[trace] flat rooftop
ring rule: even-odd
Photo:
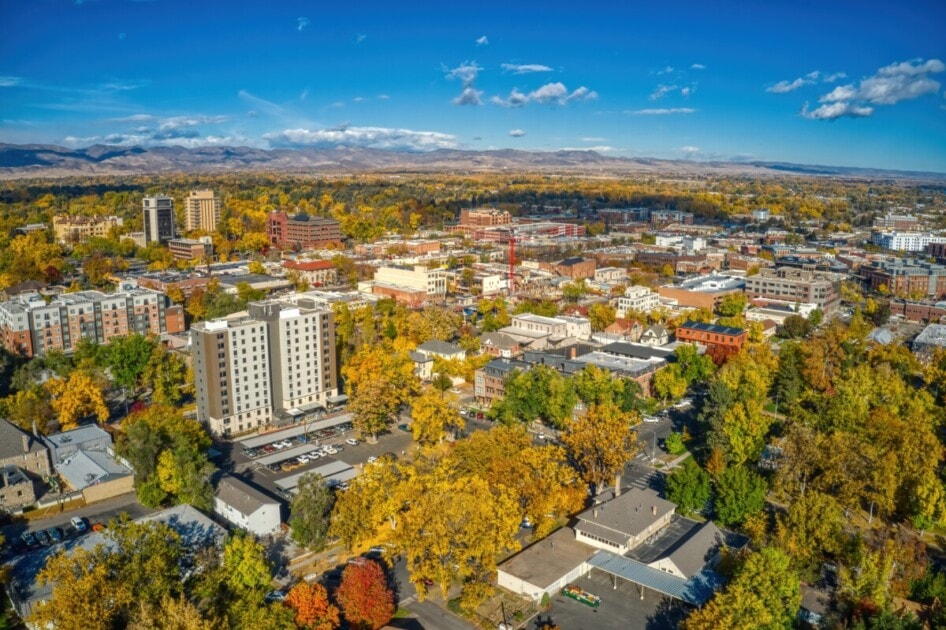
[[[541,540],[529,546],[500,565],[499,569],[538,587],[546,588],[587,560],[595,553],[596,549],[576,540],[574,530],[569,527],[563,527]]]

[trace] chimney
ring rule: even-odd
[[[652,505],[652,515],[655,516],[657,515],[657,509],[656,505]]]
[[[32,420],[32,433],[34,437],[34,438],[38,439],[39,438],[36,420]]]
[[[28,434],[24,433],[22,436],[22,444],[24,453],[28,453],[30,449],[30,438]]]
[[[596,520],[598,517],[598,509],[596,506],[593,511],[593,516]]]
[[[575,359],[577,356],[577,346],[571,346],[568,351],[569,357],[569,359]]]

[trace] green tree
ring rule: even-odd
[[[250,536],[243,534],[235,534],[225,542],[223,557],[223,563],[226,573],[226,584],[236,597],[251,602],[261,602],[271,587],[272,578],[270,568],[265,557],[265,549]]]
[[[718,521],[725,526],[739,524],[749,515],[757,513],[763,509],[767,492],[767,486],[764,479],[744,466],[728,466],[718,477],[716,485],[715,513]]]
[[[321,476],[316,473],[307,473],[300,478],[297,491],[290,504],[290,523],[294,540],[302,546],[314,551],[318,551],[324,548],[330,523],[330,517],[335,501],[335,496]]]
[[[665,402],[669,400],[677,399],[683,396],[686,392],[687,386],[687,382],[681,371],[679,364],[671,364],[671,365],[656,372],[653,377],[652,386],[655,394]]]
[[[697,464],[691,458],[686,460],[684,464],[667,477],[666,484],[667,498],[678,505],[680,510],[684,514],[692,514],[703,510],[707,505],[711,497],[711,487],[709,475]]]
[[[723,297],[716,310],[719,315],[725,317],[733,317],[742,314],[746,307],[748,302],[744,293],[739,292],[729,294]]]
[[[788,510],[777,517],[776,534],[777,545],[793,558],[795,567],[804,574],[812,578],[816,578],[822,554],[840,552],[842,541],[842,509],[832,496],[813,491],[807,493],[791,504]]]
[[[150,361],[156,345],[152,339],[139,334],[134,334],[115,338],[107,345],[106,358],[106,364],[116,384],[131,390],[136,388]]]

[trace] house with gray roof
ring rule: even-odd
[[[462,360],[466,358],[466,353],[461,347],[456,344],[438,340],[430,340],[419,345],[416,349],[416,352],[423,354],[429,357],[440,357],[447,360],[454,359]]]
[[[48,448],[38,437],[24,431],[5,420],[0,420],[0,467],[7,466],[16,466],[28,473],[40,477],[49,477],[52,473]]]
[[[280,503],[236,477],[225,475],[217,481],[214,499],[214,512],[236,527],[258,536],[265,536],[273,534],[279,530],[281,523]]]

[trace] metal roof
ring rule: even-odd
[[[596,553],[587,561],[590,566],[635,583],[660,593],[696,606],[702,606],[723,583],[723,577],[711,570],[705,569],[688,581],[631,559],[601,550]]]

